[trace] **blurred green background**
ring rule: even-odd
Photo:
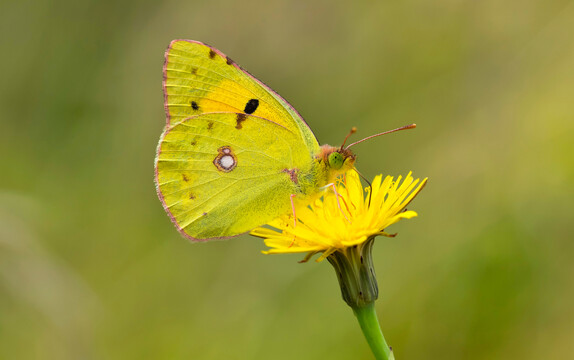
[[[263,241],[247,236],[224,242],[191,244],[179,236],[161,207],[153,185],[153,158],[165,121],[161,86],[163,54],[172,38],[198,39],[217,47],[289,100],[303,115],[322,143],[339,144],[352,125],[359,128],[358,138],[413,122],[419,124],[416,130],[386,136],[357,146],[358,168],[370,178],[379,173],[398,175],[413,170],[416,177],[430,177],[429,184],[411,206],[420,216],[393,226],[399,237],[377,239],[374,255],[381,293],[377,309],[383,330],[398,359],[574,359],[574,245],[572,232],[574,193],[574,10],[573,1],[347,1],[99,1],[25,0],[0,3],[0,154],[0,359],[371,359],[371,354],[350,309],[343,303],[334,273],[328,262],[299,264],[300,255],[262,256]]]

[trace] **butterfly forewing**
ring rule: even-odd
[[[276,93],[261,82],[242,69],[223,53],[202,43],[188,40],[174,40],[166,52],[164,68],[164,82],[165,104],[169,124],[174,124],[188,117],[213,112],[230,112],[250,114],[270,120],[300,135],[311,152],[317,152],[319,146],[312,132],[294,108]]]

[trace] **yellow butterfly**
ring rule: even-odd
[[[201,241],[226,238],[239,235],[289,212],[294,207],[293,202],[310,199],[319,194],[341,174],[353,168],[356,156],[347,148],[320,145],[311,130],[299,114],[289,103],[218,50],[200,42],[188,40],[173,40],[166,51],[163,72],[163,85],[167,123],[158,146],[155,164],[155,179],[158,195],[165,209],[180,232],[190,240]]]

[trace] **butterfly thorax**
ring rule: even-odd
[[[314,157],[313,161],[308,169],[302,169],[295,173],[290,171],[291,180],[297,183],[300,194],[304,197],[316,194],[320,194],[322,189],[326,186],[335,182],[336,177],[352,169],[356,160],[356,156],[349,150],[327,145],[323,145]]]

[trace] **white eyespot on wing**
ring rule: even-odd
[[[234,168],[236,164],[235,163],[235,159],[230,155],[226,155],[220,158],[219,165],[220,163],[221,167],[228,171]]]
[[[218,149],[218,154],[214,159],[213,163],[218,170],[224,172],[229,172],[233,170],[237,165],[237,159],[230,146],[223,146]]]

